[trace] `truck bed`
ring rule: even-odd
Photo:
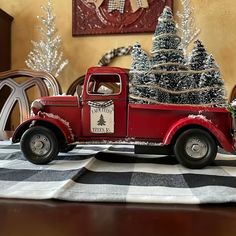
[[[185,118],[195,118],[208,120],[212,123],[225,134],[230,136],[231,130],[231,120],[230,113],[224,108],[217,108],[196,106],[182,105],[170,105],[136,104],[128,104],[128,137],[132,137],[140,139],[148,139],[154,140],[157,142],[162,142],[163,138],[170,128],[178,121]]]

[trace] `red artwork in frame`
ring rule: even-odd
[[[148,0],[149,8],[141,8],[135,12],[133,12],[131,7],[130,0],[125,0],[125,9],[124,13],[120,13],[119,11],[115,10],[111,12],[108,12],[108,6],[109,0],[104,0],[101,6],[98,9],[93,3],[89,3],[85,0],[73,0],[73,18],[72,22],[73,30],[73,36],[88,35],[114,34],[131,33],[143,33],[154,32],[155,28],[156,28],[157,20],[166,5],[172,8],[173,6],[173,0]]]

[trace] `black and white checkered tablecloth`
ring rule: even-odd
[[[236,202],[236,156],[224,154],[218,154],[217,159],[213,165],[201,170],[193,170],[187,169],[177,163],[174,157],[166,156],[156,156],[134,155],[134,147],[121,145],[115,146],[108,145],[96,146],[77,146],[75,150],[67,154],[60,154],[56,160],[47,165],[34,165],[25,160],[19,148],[19,145],[11,145],[10,142],[0,142],[0,197],[5,198],[46,199],[60,199],[74,201],[135,202],[154,203],[185,203],[189,204],[210,203]]]

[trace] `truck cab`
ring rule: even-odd
[[[128,95],[128,76],[127,71],[117,68],[103,67],[105,68],[92,68],[89,70],[85,79],[84,86],[82,93],[80,97],[80,103],[82,114],[81,118],[82,126],[82,132],[81,136],[85,138],[93,136],[96,139],[104,139],[104,137],[113,139],[118,138],[122,138],[127,136],[127,117]]]
[[[32,116],[17,128],[12,139],[13,142],[20,142],[22,151],[25,157],[34,164],[46,164],[55,159],[59,151],[64,152],[70,151],[78,144],[102,144],[106,143],[117,144],[134,144],[138,152],[145,152],[150,154],[166,152],[175,154],[178,161],[185,166],[191,168],[202,168],[210,164],[216,158],[218,146],[229,152],[234,152],[234,143],[232,125],[232,119],[230,113],[224,108],[190,105],[176,105],[153,103],[155,104],[143,104],[129,101],[129,75],[127,70],[116,67],[92,67],[87,72],[83,86],[78,88],[78,94],[74,96],[57,96],[45,97],[35,100],[32,104]]]

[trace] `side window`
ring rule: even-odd
[[[121,80],[119,75],[117,74],[92,74],[89,79],[87,88],[88,92],[88,94],[93,95],[104,95],[102,96],[109,95],[113,95],[120,94],[121,90]]]

